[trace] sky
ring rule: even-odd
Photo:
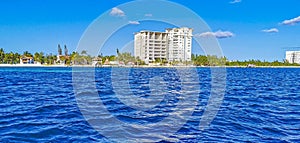
[[[128,0],[23,0],[0,0],[0,48],[2,48],[7,52],[17,52],[22,53],[27,50],[32,53],[36,52],[40,52],[57,54],[57,45],[67,45],[69,51],[73,51],[78,50],[79,42],[90,42],[82,40],[87,29],[91,29],[93,24],[98,24],[99,34],[89,40],[97,41],[109,34],[107,32],[113,27],[115,21],[123,22],[123,25],[118,27],[106,40],[99,48],[98,52],[104,55],[116,54],[116,49],[128,50],[132,50],[133,46],[134,33],[143,30],[163,31],[168,28],[194,25],[195,21],[190,13],[199,16],[210,29],[211,31],[194,30],[194,37],[215,37],[218,41],[224,55],[230,60],[241,60],[256,59],[270,61],[278,60],[281,61],[285,58],[285,50],[300,50],[294,47],[300,47],[300,21],[299,0],[201,0],[175,0],[169,1],[185,9],[189,9],[189,12],[182,11],[166,6],[158,6],[154,4],[153,0],[146,0],[147,4],[142,4],[138,7],[128,8]],[[193,44],[193,53],[198,54],[203,54],[201,47],[194,39]],[[180,21],[183,25],[175,25],[171,23],[166,23],[167,19],[174,21]],[[163,19],[160,21],[147,20],[148,19]],[[143,16],[145,20],[139,20]]]

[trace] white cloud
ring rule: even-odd
[[[145,17],[152,17],[154,15],[150,14],[145,14]]]
[[[282,24],[287,25],[293,25],[300,22],[300,16],[297,17],[292,19],[286,20],[283,21]]]
[[[112,9],[110,13],[111,16],[124,17],[125,16],[125,12],[120,9],[116,7],[112,8]]]
[[[139,25],[140,23],[137,21],[129,21],[129,24],[135,25]]]
[[[239,3],[243,1],[241,0],[234,0],[228,3],[232,4]]]
[[[272,28],[270,29],[266,29],[262,30],[262,32],[269,33],[278,33],[280,31],[276,28]]]
[[[234,36],[234,34],[232,32],[228,31],[222,31],[220,30],[216,32],[206,32],[199,34],[194,35],[197,37],[215,37],[220,39],[225,38],[229,38]]]

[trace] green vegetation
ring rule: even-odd
[[[300,66],[299,64],[295,63],[289,63],[288,61],[284,60],[282,61],[284,62],[276,61],[278,60],[271,62],[266,61],[254,60],[250,60],[246,61],[236,61],[226,62],[226,66],[246,66],[251,64],[257,66]]]
[[[19,60],[20,54],[18,53],[12,53],[14,52],[5,53],[4,49],[2,47],[0,50],[0,64],[14,64],[19,63],[19,61],[20,59]]]
[[[46,55],[42,52],[36,52],[33,54],[27,51],[23,52],[23,54],[15,53],[11,52],[7,53],[6,54],[3,48],[0,49],[0,64],[19,64],[20,62],[20,58],[33,58],[35,62],[35,63],[48,64],[46,65],[63,64],[70,65],[74,64],[81,65],[87,65],[92,63],[92,57],[87,54],[87,51],[82,51],[81,54],[74,52],[73,53],[69,55],[68,50],[66,45],[64,45],[64,55],[62,55],[62,50],[59,43],[58,46],[58,52],[59,56],[51,54],[46,54]],[[113,58],[109,58],[110,60]]]
[[[127,64],[131,62],[131,63],[135,63],[136,61],[135,57],[130,54],[132,53],[127,52],[123,53],[119,53],[117,49],[117,58],[115,58],[119,61],[121,61],[125,63],[123,64]]]
[[[227,58],[225,57],[209,56],[211,55],[206,56],[202,55],[196,55],[192,54],[192,61],[194,65],[199,66],[224,66],[226,64]]]
[[[299,64],[293,63],[294,64],[287,62],[289,61],[283,60],[282,62],[278,61],[277,60],[272,62],[256,60],[238,61],[228,61],[226,57],[221,57],[213,56],[207,55],[209,56],[199,55],[194,55],[193,53],[192,58],[192,60],[194,64],[194,65],[199,66],[246,66],[250,65],[261,66],[300,66]]]
[[[114,55],[106,56],[99,55],[98,57],[102,58],[102,64],[106,64],[105,63],[106,60],[110,61],[114,61],[118,58]]]
[[[145,61],[144,63],[139,57],[135,58],[135,57],[130,54],[132,53],[127,52],[121,53],[117,48],[117,58],[116,56],[114,60],[113,58],[114,62],[116,60],[120,62],[123,62],[123,64],[128,65],[126,64],[132,63],[136,65],[145,65]]]
[[[51,65],[55,64],[76,65],[90,65],[93,63],[93,59],[99,60],[101,64],[109,64],[106,62],[113,61],[117,61],[126,65],[129,64],[142,65],[146,64],[139,58],[140,57],[136,58],[127,52],[121,54],[117,48],[117,56],[113,55],[108,56],[104,56],[101,54],[96,57],[89,56],[87,51],[81,51],[80,53],[76,52],[68,53],[67,45],[64,45],[64,55],[62,55],[63,51],[58,43],[58,52],[59,56],[51,54],[46,54],[42,52],[36,52],[32,55],[30,52],[26,51],[22,54],[11,52],[5,52],[3,48],[0,48],[0,64],[16,64],[20,63],[20,58],[27,57],[31,57],[35,60],[33,61],[43,64]],[[185,65],[206,66],[246,66],[250,65],[261,66],[300,66],[300,65],[296,63],[292,64],[285,60],[281,61],[272,61],[274,62],[256,60],[238,61],[228,61],[226,57],[220,57],[208,55],[209,56],[201,55],[196,55],[192,54],[192,62],[182,62],[176,61],[168,63],[165,59],[156,59],[155,63],[160,63],[160,65],[170,64],[171,65]]]
[[[131,62],[135,62],[135,59],[132,55],[131,57],[131,53],[126,52],[124,53],[119,53],[117,57],[118,62],[119,61],[123,61],[125,63]]]

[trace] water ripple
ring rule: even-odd
[[[169,116],[174,115],[179,118],[184,118],[179,111],[173,111],[182,93],[192,95],[196,93],[195,84],[200,84],[200,94],[194,96],[200,101],[193,114],[180,130],[170,137],[162,136],[156,129],[152,129],[150,134],[132,134],[128,130],[125,134],[131,137],[142,137],[144,142],[159,138],[165,142],[300,142],[300,69],[279,69],[259,68],[255,69],[231,68],[227,69],[227,82],[224,100],[215,119],[206,130],[199,130],[199,123],[211,92],[211,77],[209,68],[197,68],[199,79],[195,79],[187,73],[186,78],[194,79],[189,82],[181,81],[176,69],[160,68],[131,69],[128,75],[119,75],[129,69],[115,69],[113,73],[111,68],[98,68],[95,74],[96,87],[100,98],[92,100],[102,100],[110,114],[102,116],[109,120],[115,118],[125,123],[136,125],[156,124]],[[0,68],[0,142],[108,142],[109,140],[97,132],[88,122],[96,119],[91,111],[84,111],[92,114],[87,120],[83,117],[77,105],[72,83],[72,68]],[[114,88],[119,88],[123,96],[148,99],[154,93],[164,98],[148,110],[140,110],[130,107],[117,98]],[[79,97],[88,99],[90,86],[83,84],[89,80],[84,80],[87,73],[83,70],[79,71],[82,76],[81,86],[87,90],[80,93]],[[120,84],[115,86],[111,83],[112,77],[119,79],[120,83],[124,80],[128,80],[129,87],[124,87]],[[121,126],[117,124],[104,124],[103,127],[109,131],[117,131]],[[166,92],[157,92],[154,84],[161,85],[160,90]],[[182,84],[186,85],[186,91],[182,91]],[[96,108],[97,104],[91,103],[91,107]],[[153,80],[158,75],[159,79]],[[166,124],[177,124],[168,122]]]

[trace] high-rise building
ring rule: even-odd
[[[134,53],[135,57],[140,59],[146,63],[146,64],[157,61],[158,60],[162,61],[163,60],[167,60],[168,62],[177,61],[191,61],[192,39],[192,30],[191,28],[187,28],[183,27],[185,28],[178,28],[168,29],[164,32],[142,31],[135,34],[134,43]]]
[[[157,60],[166,60],[167,58],[167,50],[168,42],[167,33],[161,32],[142,31],[140,32],[135,34],[134,51],[134,53],[135,57],[140,59],[143,61],[148,64],[148,63],[153,62]]]
[[[296,63],[300,64],[300,51],[286,51],[286,60],[290,63]]]
[[[169,39],[168,48],[168,61],[191,61],[192,40],[192,30],[191,28],[187,28],[183,27],[185,28],[178,28],[168,29],[167,28],[166,33],[168,33],[168,41]]]

